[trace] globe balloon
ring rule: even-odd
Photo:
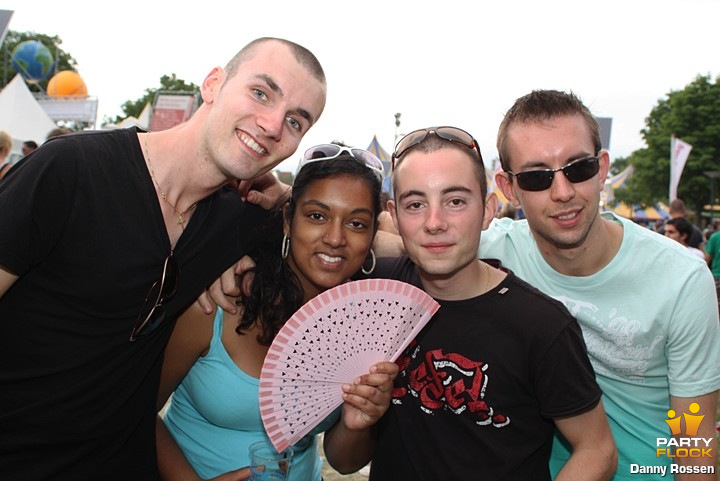
[[[42,81],[51,74],[54,64],[52,53],[42,42],[34,40],[29,40],[19,43],[13,50],[11,56],[11,62],[14,69],[29,83],[36,83]]]
[[[86,96],[88,92],[85,82],[80,75],[73,71],[68,70],[59,72],[50,79],[47,88],[47,94],[50,96]]]

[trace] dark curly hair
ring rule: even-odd
[[[283,233],[282,206],[278,206],[269,222],[262,227],[260,243],[248,254],[255,260],[256,266],[252,271],[254,275],[250,295],[242,295],[238,302],[244,309],[236,330],[237,334],[242,334],[259,320],[263,329],[257,339],[260,344],[270,345],[276,334],[288,319],[303,305],[305,296],[299,280],[288,264],[281,256]],[[373,235],[377,231],[378,217],[381,210],[381,181],[374,173],[346,152],[336,158],[307,164],[298,173],[293,183],[293,187],[286,214],[288,221],[292,224],[298,201],[312,184],[319,180],[342,175],[349,175],[365,180],[370,190],[373,201],[374,217]]]

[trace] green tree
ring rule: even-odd
[[[11,57],[12,52],[19,43],[29,40],[36,40],[41,42],[49,49],[53,56],[54,60],[53,74],[65,70],[69,70],[76,71],[77,61],[68,53],[61,48],[62,40],[57,36],[53,36],[32,32],[20,32],[9,30],[0,48],[0,57],[3,63],[3,74],[0,80],[0,88],[3,88],[6,84],[12,80],[16,73],[12,66]],[[45,92],[49,81],[52,75],[35,85],[29,88]]]
[[[710,180],[703,172],[720,169],[720,86],[720,78],[713,79],[709,76],[699,76],[682,90],[670,92],[665,99],[661,98],[646,120],[646,126],[641,132],[647,146],[632,153],[629,158],[629,163],[635,166],[635,170],[625,189],[620,189],[615,193],[616,199],[631,203],[651,204],[657,201],[668,202],[670,170],[670,142],[673,135],[691,144],[693,147],[682,173],[678,187],[678,197],[683,199],[688,207],[699,215],[703,206],[709,202]]]
[[[630,163],[630,157],[619,157],[614,159],[610,167],[610,171],[609,175],[613,176],[618,174],[627,168]]]
[[[164,74],[160,79],[160,88],[147,88],[143,96],[135,100],[129,100],[123,103],[121,107],[123,114],[115,117],[114,119],[105,119],[102,123],[117,123],[130,116],[139,117],[146,105],[153,102],[157,93],[169,91],[174,92],[192,92],[199,94],[201,88],[193,83],[188,83],[178,78],[174,73],[169,76]]]

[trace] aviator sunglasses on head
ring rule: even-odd
[[[477,151],[480,160],[482,163],[482,156],[477,141],[467,132],[459,128],[447,126],[431,127],[414,131],[404,136],[397,144],[394,152],[392,156],[392,168],[394,169],[397,161],[409,150],[423,142],[431,133],[446,141],[460,144],[472,150],[473,149]]]
[[[301,159],[296,174],[301,171],[303,167],[311,163],[334,159],[347,152],[352,158],[368,168],[382,181],[384,172],[384,167],[380,159],[370,152],[362,149],[347,147],[335,144],[320,144],[306,150]]]
[[[551,187],[555,173],[562,172],[571,183],[580,183],[588,180],[597,174],[599,170],[599,160],[597,156],[593,156],[578,160],[558,169],[551,169],[531,170],[515,173],[508,170],[506,172],[517,179],[517,183],[520,188],[527,191],[542,191]]]

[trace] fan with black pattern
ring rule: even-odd
[[[290,318],[276,336],[266,356],[261,373],[259,395],[261,415],[268,436],[278,452],[294,444],[315,427],[342,403],[342,384],[351,383],[359,376],[368,372],[370,366],[384,360],[395,361],[438,309],[440,305],[423,291],[407,283],[385,279],[369,279],[348,282],[326,291],[309,301]]]

